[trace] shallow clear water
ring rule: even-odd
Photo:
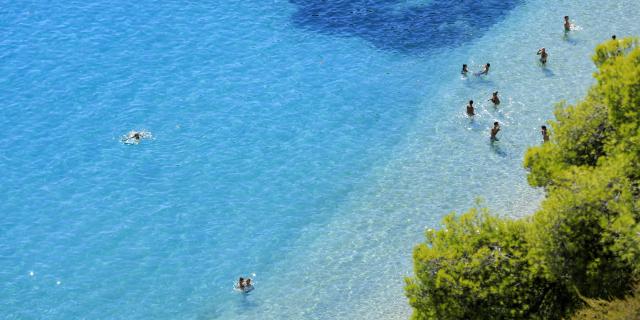
[[[573,100],[585,94],[593,67],[589,59],[595,44],[611,36],[640,35],[634,13],[640,12],[638,1],[560,3],[549,1],[344,1],[278,0],[207,3],[95,1],[29,2],[0,1],[0,211],[0,308],[8,319],[133,318],[160,319],[291,319],[406,318],[410,311],[402,294],[403,278],[411,272],[411,247],[421,239],[424,227],[437,227],[442,214],[471,207],[479,195],[497,212],[520,217],[535,210],[541,193],[526,186],[521,161],[525,148],[540,141],[538,126],[551,116],[554,101]],[[461,79],[458,68],[466,61],[474,71],[487,61],[493,64],[489,77]],[[235,278],[255,272],[256,290],[245,296],[231,290]],[[148,129],[154,137],[137,145],[122,145],[120,137],[133,129]],[[487,129],[495,119],[502,123],[501,142],[490,146]],[[563,38],[562,15],[569,14],[581,29]],[[549,65],[545,70],[536,64],[535,51],[542,46],[549,48]],[[480,113],[472,123],[463,114],[468,99],[476,99]],[[492,91],[499,90],[503,101],[497,110],[486,102]]]

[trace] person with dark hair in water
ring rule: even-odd
[[[571,31],[572,26],[569,20],[569,16],[564,16],[564,28],[565,32]]]
[[[469,71],[467,65],[468,64],[464,64],[462,65],[462,69],[461,73],[463,76],[467,76],[467,75]]]
[[[473,100],[470,100],[468,106],[467,104],[466,111],[467,115],[471,117],[475,115],[473,104]]]
[[[488,75],[490,67],[490,63],[488,63],[482,68],[484,69],[480,72],[476,74],[478,75]]]
[[[611,40],[616,40],[617,38],[615,34],[614,35],[613,34],[611,38],[613,39]]]
[[[494,92],[493,93],[492,98],[488,100],[490,101],[496,106],[500,104],[500,100],[498,96],[498,91]]]
[[[240,277],[237,284],[235,285],[235,289],[242,292],[247,293],[252,290],[254,289],[251,278],[244,279],[243,277]]]
[[[494,124],[493,128],[491,130],[490,135],[490,139],[492,142],[497,141],[498,141],[497,135],[500,130],[499,122],[495,121]]]
[[[126,135],[121,138],[121,141],[126,144],[137,144],[143,139],[149,138],[150,134],[144,131],[131,131]]]
[[[544,47],[540,49],[539,49],[537,53],[537,55],[540,55],[540,62],[544,65],[546,64],[548,55],[545,48]]]
[[[543,140],[543,142],[547,142],[549,141],[549,137],[547,129],[548,128],[544,125],[542,125],[541,128],[541,132]]]

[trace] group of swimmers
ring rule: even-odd
[[[541,55],[539,60],[540,62],[543,66],[547,64],[548,53],[546,52],[546,48],[543,47],[538,50],[537,55]],[[565,34],[570,31],[574,28],[572,23],[570,22],[569,17],[570,16],[564,16],[564,28]],[[614,34],[613,39],[615,39],[615,35]]]
[[[473,105],[474,101],[472,100],[470,100],[467,106],[466,111],[468,116],[474,116],[475,114],[475,109]],[[493,92],[492,97],[487,101],[491,101],[494,105],[494,106],[498,106],[501,103],[498,95],[498,91],[494,91],[496,92]]]
[[[481,71],[475,73],[473,74],[477,76],[484,75],[488,75],[490,67],[490,63],[487,63],[483,68]],[[469,72],[467,64],[463,64],[461,74],[466,77],[467,76]]]
[[[497,141],[497,134],[500,130],[499,123],[494,121],[494,126],[491,130],[491,141]],[[470,100],[466,108],[467,115],[471,117],[475,115],[475,109],[473,105],[474,101]],[[490,68],[490,63],[486,63],[481,71],[480,71],[473,74],[477,76],[488,75]],[[500,104],[500,100],[498,96],[498,91],[494,91],[492,96],[489,100],[496,106]],[[469,72],[467,64],[463,64],[461,74],[466,77]]]
[[[490,131],[490,141],[498,141],[497,135],[500,130],[499,122],[496,121]],[[548,55],[546,48],[542,47],[536,52],[540,57],[539,61],[544,66],[546,66]],[[473,105],[473,100],[471,99],[466,107],[466,113],[469,117],[473,117],[475,114],[475,109]],[[568,16],[564,16],[564,29],[565,33],[570,31],[575,28],[571,23]],[[541,133],[543,142],[549,142],[549,134],[546,126],[544,124],[541,128]],[[498,91],[494,91],[490,100],[496,107],[500,104],[500,99],[498,95]],[[473,74],[477,76],[486,75],[489,73],[490,63],[486,63],[482,71]],[[467,64],[463,64],[461,73],[465,78],[469,72]],[[615,40],[617,36],[613,35],[611,39]]]

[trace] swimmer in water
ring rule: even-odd
[[[488,63],[482,68],[484,69],[480,72],[476,74],[478,75],[488,75],[490,67],[490,63]]]
[[[549,141],[549,137],[548,133],[547,128],[544,124],[542,127],[541,125],[541,133],[543,140],[543,142],[547,142]]]
[[[467,65],[468,64],[464,64],[462,65],[462,69],[461,73],[463,76],[467,76],[467,75],[469,71]]]
[[[492,142],[495,141],[499,141],[497,137],[498,132],[501,130],[499,124],[499,122],[495,121],[494,124],[493,128],[491,130],[490,135],[491,133],[490,139]]]
[[[539,49],[537,53],[537,55],[540,55],[540,62],[544,65],[546,64],[548,55],[545,48],[544,47],[540,49]]]
[[[131,131],[125,136],[123,136],[121,140],[126,144],[138,144],[142,139],[150,137],[148,135],[148,134],[142,131]]]
[[[245,281],[245,288],[250,289],[252,286],[251,279],[249,278],[248,277]]]
[[[475,115],[474,110],[473,104],[473,100],[470,100],[468,106],[467,104],[466,111],[467,115],[471,117]]]
[[[498,96],[498,91],[494,92],[493,93],[492,98],[488,100],[491,101],[495,106],[496,104],[496,106],[500,104],[500,100]]]
[[[616,35],[612,35],[611,39],[612,37],[612,40],[616,40]]]
[[[244,290],[245,286],[245,282],[243,277],[240,277],[237,284],[237,288],[241,290]]]
[[[569,20],[569,16],[564,16],[564,28],[565,32],[571,31],[571,24]]]

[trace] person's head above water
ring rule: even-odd
[[[567,21],[569,20],[569,16],[564,16],[564,20]]]
[[[492,95],[497,96],[498,95],[498,91],[496,91],[492,93],[494,94]]]
[[[497,122],[494,122],[494,127],[495,127],[499,126],[499,122],[495,121]]]
[[[252,279],[248,278],[245,283],[247,286],[251,285],[251,280]]]
[[[612,35],[612,40],[616,40],[616,35]]]
[[[469,100],[469,105],[473,105],[473,100]]]

